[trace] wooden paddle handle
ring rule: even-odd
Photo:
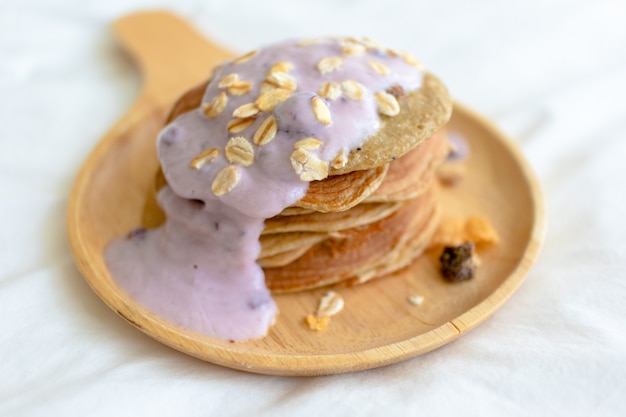
[[[174,14],[162,10],[136,13],[122,17],[112,25],[113,33],[139,66],[144,78],[142,98],[151,101],[155,104],[163,104],[172,100],[189,88],[207,79],[213,66],[232,57],[232,53],[206,39],[186,22]]]

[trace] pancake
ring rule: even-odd
[[[263,268],[275,268],[284,266],[289,264],[293,262],[300,257],[310,249],[313,245],[308,246],[304,246],[284,252],[270,256],[266,257],[258,258],[257,263]]]
[[[256,50],[222,64],[205,83],[186,92],[173,106],[156,142],[160,167],[148,192],[143,217],[144,226],[156,229],[138,229],[110,243],[105,250],[106,265],[117,285],[155,315],[188,330],[217,339],[234,342],[264,337],[277,319],[278,305],[271,292],[292,292],[325,286],[361,284],[393,273],[409,264],[428,246],[437,227],[441,210],[436,170],[446,156],[447,143],[444,127],[451,115],[452,102],[444,85],[408,53],[391,49],[365,38],[326,38],[303,42],[288,41]]]
[[[264,229],[262,235],[277,233],[294,232],[332,232],[369,224],[389,216],[402,207],[403,203],[399,202],[393,203],[382,203],[360,204],[346,211],[325,213],[316,212],[294,216],[278,216],[266,220]]]
[[[268,287],[273,291],[296,291],[341,282],[353,285],[390,273],[405,266],[420,253],[429,242],[439,217],[433,213],[428,220],[429,229],[422,231],[427,226],[396,229],[388,228],[383,220],[407,206],[422,205],[421,211],[434,212],[425,207],[423,196],[435,187],[435,171],[444,159],[448,149],[445,132],[441,131],[404,156],[378,170],[356,171],[350,174],[330,177],[324,180],[312,182],[317,189],[310,195],[319,202],[325,199],[329,202],[327,206],[314,208],[288,207],[280,215],[267,220],[260,241],[262,250],[257,261],[266,271],[272,282]],[[286,280],[282,277],[294,268],[302,268],[297,261],[305,255],[314,257],[326,268],[326,263],[320,253],[343,253],[347,239],[358,237],[365,242],[381,234],[374,231],[382,227],[387,228],[386,233],[390,239],[395,229],[398,234],[396,243],[379,251],[379,255],[356,267],[354,263],[341,273],[324,277],[320,274]],[[155,179],[154,188],[149,194],[144,212],[144,226],[150,221],[154,224],[164,220],[155,200],[156,190],[166,183],[160,171]],[[360,200],[356,205],[338,212],[323,212],[329,208],[333,208],[333,190],[338,190],[336,194],[349,195]],[[371,186],[370,178],[375,178],[378,185],[365,191],[349,192],[352,181],[349,177],[358,178],[365,189]],[[327,189],[322,186],[326,183],[336,185]],[[350,244],[350,252],[359,253]],[[420,216],[413,216],[413,220],[419,220]]]
[[[347,163],[342,168],[331,168],[329,174],[331,176],[378,167],[394,161],[419,145],[434,134],[449,121],[452,113],[452,101],[444,84],[433,74],[425,73],[422,86],[416,90],[399,96],[400,110],[399,114],[393,117],[382,117],[379,131],[367,139],[362,146],[350,152],[347,157]],[[209,80],[183,94],[174,105],[166,120],[167,124],[183,113],[200,107]]]
[[[290,216],[303,214],[307,214],[315,212],[315,210],[298,207],[292,206],[294,207],[288,207],[283,210],[280,214],[282,216]]]
[[[433,188],[422,196],[411,201],[391,215],[371,224],[342,231],[341,238],[331,238],[317,244],[293,262],[280,268],[265,268],[266,283],[271,291],[278,292],[295,291],[329,285],[352,279],[360,275],[369,275],[369,271],[386,264],[389,270],[395,270],[390,254],[395,250],[400,250],[408,239],[418,233],[429,221],[433,221],[434,208],[437,204],[436,188]],[[422,248],[413,248],[417,255]],[[430,239],[428,238],[423,246],[425,247]],[[388,259],[387,265],[384,259]]]
[[[381,126],[377,133],[366,139],[361,147],[353,150],[348,155],[348,161],[344,167],[330,170],[330,175],[337,175],[359,170],[368,169],[394,161],[419,145],[445,125],[451,117],[452,111],[452,101],[445,87],[438,78],[426,72],[423,79],[423,84],[419,89],[397,97],[401,109],[398,115],[391,117],[381,117]]]
[[[211,80],[210,79],[205,82],[187,91],[180,96],[173,105],[167,116],[164,124],[167,125],[183,113],[197,109],[201,104],[205,91]]]
[[[347,210],[355,206],[368,197],[379,188],[386,176],[390,163],[382,166],[366,170],[356,171],[347,174],[341,175],[330,176],[323,180],[311,182],[306,195],[293,205],[295,206],[310,209],[321,212],[338,212]]]
[[[444,160],[448,148],[444,131],[439,131],[422,145],[402,157],[384,166],[363,171],[355,171],[346,175],[331,176],[323,180],[311,182],[307,194],[294,205],[283,210],[279,216],[289,216],[319,212],[339,212],[347,210],[362,202],[371,203],[379,203],[405,201],[416,197],[432,183],[435,168]],[[160,168],[155,176],[154,187],[148,191],[142,217],[142,225],[149,228],[156,227],[165,222],[165,216],[156,201],[156,194],[167,182]]]
[[[389,273],[405,266],[426,247],[438,223],[439,214],[436,187],[436,169],[446,157],[448,148],[445,132],[442,128],[451,116],[452,102],[444,86],[437,77],[425,72],[421,87],[413,91],[393,93],[400,105],[400,112],[393,117],[381,116],[380,129],[359,147],[347,153],[347,162],[340,167],[330,167],[328,178],[310,182],[305,196],[273,218],[267,219],[260,240],[262,250],[257,261],[265,269],[267,286],[273,291],[294,291],[341,282],[356,284]],[[156,202],[156,194],[167,182],[160,168],[156,175],[154,185],[148,192],[142,222],[145,227],[157,227],[165,221],[165,216]],[[185,93],[176,101],[166,119],[166,125],[181,115],[200,108],[209,80]]]
[[[269,234],[260,236],[261,250],[258,258],[266,258],[305,247],[309,248],[315,244],[327,238],[330,234],[323,232],[319,233],[311,232],[295,232],[291,233]]]
[[[428,248],[440,222],[441,210],[437,205],[421,230],[410,229],[414,233],[407,233],[402,241],[380,261],[378,265],[373,265],[369,269],[362,271],[356,276],[343,282],[346,285],[351,285],[362,284],[373,279],[383,277],[393,273],[409,265]]]
[[[432,184],[436,169],[445,159],[448,150],[447,139],[444,130],[440,130],[418,147],[392,163],[383,182],[378,189],[364,200],[365,203],[404,201],[418,196],[426,190]]]
[[[438,78],[431,74],[425,73],[422,85],[419,89],[396,97],[400,104],[400,113],[393,117],[382,116],[381,121],[381,126],[377,133],[368,138],[359,148],[349,151],[346,164],[340,168],[330,168],[329,177],[380,167],[398,159],[433,135],[449,120],[452,110],[452,101],[445,87]],[[183,94],[174,104],[166,119],[166,125],[184,113],[196,109],[200,106],[209,80]],[[321,206],[315,203],[314,194],[319,194],[320,189],[326,186],[313,186],[308,189],[313,195],[304,197],[301,207]],[[359,176],[355,189],[369,190],[375,187],[371,183],[369,187],[357,186],[358,181],[362,181],[364,177]],[[335,180],[332,184],[338,184],[342,190],[349,189]],[[356,201],[352,190],[349,201]]]

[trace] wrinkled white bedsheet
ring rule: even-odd
[[[626,4],[622,1],[540,1],[509,2],[452,0],[443,2],[318,0],[304,2],[235,0],[129,1],[5,0],[0,5],[0,416],[197,416],[344,415],[626,416],[626,92]],[[126,110],[141,87],[137,72],[113,40],[107,25],[126,12],[163,6],[181,14],[205,33],[233,50],[243,51],[284,38],[334,34],[365,35],[412,52],[445,81],[454,97],[487,116],[519,143],[541,181],[545,195],[548,228],[542,254],[521,288],[497,313],[474,331],[435,351],[395,365],[369,371],[327,377],[291,378],[254,375],[222,368],[187,357],[144,336],[110,311],[89,288],[74,266],[66,238],[65,212],[73,177],[99,138]]]

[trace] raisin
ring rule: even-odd
[[[128,233],[127,238],[128,239],[141,239],[145,238],[147,232],[146,228],[141,227],[135,229]]]
[[[394,84],[396,85],[393,85],[386,90],[386,92],[392,95],[397,98],[405,94],[404,90],[400,85]]]
[[[476,268],[473,258],[474,246],[473,242],[467,242],[457,246],[445,246],[439,259],[441,264],[441,271],[444,278],[449,281],[456,282],[468,280],[474,277]]]

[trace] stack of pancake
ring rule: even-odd
[[[260,240],[262,249],[257,262],[264,268],[267,287],[274,292],[295,291],[340,283],[355,284],[386,275],[408,265],[427,248],[438,225],[440,211],[436,170],[448,155],[449,147],[443,127],[450,117],[452,104],[445,88],[437,78],[427,73],[420,89],[406,93],[400,89],[390,90],[400,104],[401,112],[393,118],[383,117],[379,131],[365,141],[361,147],[350,151],[347,162],[339,169],[331,169],[330,176],[323,180],[311,182],[307,194],[300,200],[275,217],[267,220]],[[155,227],[164,221],[163,215],[156,203],[155,194],[165,183],[163,173],[159,171],[154,189],[150,191],[144,214],[144,227]],[[174,106],[168,118],[167,123],[183,113],[199,107],[207,84],[203,84],[182,96]]]

